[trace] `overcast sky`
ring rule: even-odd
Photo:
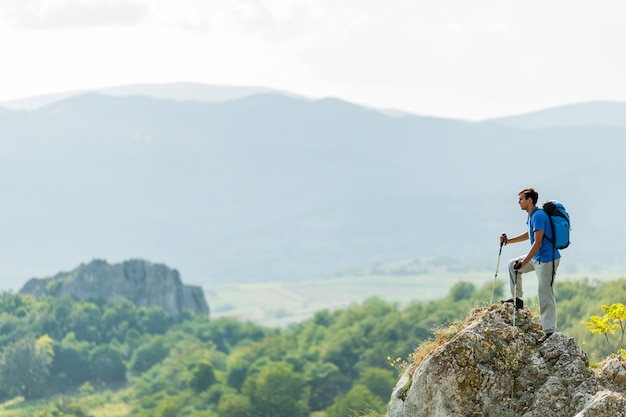
[[[187,81],[211,84],[274,87],[314,98],[331,96],[366,105],[400,109],[420,114],[476,120],[520,113],[589,100],[626,101],[626,2],[619,0],[437,0],[9,0],[0,0],[0,102],[44,94],[129,84]]]

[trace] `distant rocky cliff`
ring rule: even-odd
[[[45,295],[61,296],[66,295],[86,300],[108,300],[124,298],[132,301],[138,306],[157,306],[162,307],[176,317],[181,315],[182,311],[189,310],[196,314],[208,315],[209,309],[201,287],[183,285],[177,270],[169,268],[162,264],[155,264],[142,260],[129,260],[119,264],[110,264],[103,260],[95,260],[87,264],[82,264],[71,272],[62,272],[51,278],[34,278],[28,281],[19,292],[23,294],[31,294],[37,297]]]
[[[594,370],[590,368],[587,354],[574,340],[561,333],[556,333],[543,344],[538,346],[536,340],[542,333],[539,321],[528,309],[518,311],[516,328],[512,326],[513,305],[474,309],[465,321],[443,332],[428,348],[424,356],[419,358],[405,371],[393,391],[386,417],[457,417],[461,416],[504,417],[626,417],[626,362],[620,357],[609,358]]]

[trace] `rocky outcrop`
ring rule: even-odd
[[[131,260],[118,264],[110,264],[103,260],[95,260],[87,264],[82,264],[72,272],[62,272],[51,278],[34,278],[28,281],[19,292],[25,294],[31,294],[37,297],[45,295],[60,296],[71,296],[85,300],[101,300],[105,301],[124,298],[133,301],[138,307],[157,306],[162,307],[176,317],[180,316],[186,309],[196,314],[208,315],[209,309],[201,287],[183,285],[177,270],[169,268],[162,264],[155,264],[142,260]]]
[[[415,357],[415,362],[408,367],[393,390],[386,417],[457,417],[461,416],[502,417],[512,416],[531,417],[626,417],[626,362],[620,357],[611,357],[594,369],[590,369],[588,355],[573,339],[557,332],[540,346],[536,341],[542,334],[539,320],[527,309],[518,310],[515,328],[512,324],[513,306],[505,304],[472,310],[467,319],[440,333],[435,341],[422,347],[423,357]]]

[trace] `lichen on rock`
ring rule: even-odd
[[[440,335],[431,345],[431,350],[420,361],[410,365],[401,377],[393,391],[388,407],[387,417],[453,417],[463,416],[504,417],[508,416],[535,417],[590,417],[595,415],[626,417],[626,366],[620,357],[612,358],[595,371],[590,370],[588,354],[571,338],[558,332],[541,345],[537,341],[543,333],[539,319],[527,309],[517,310],[516,326],[512,326],[514,310],[511,304],[472,309],[453,335]]]

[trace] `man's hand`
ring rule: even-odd
[[[522,268],[522,261],[519,261],[519,260],[515,262],[513,267],[516,271]]]
[[[506,245],[508,243],[508,239],[506,234],[504,233],[502,233],[500,237],[500,241],[501,245]]]

